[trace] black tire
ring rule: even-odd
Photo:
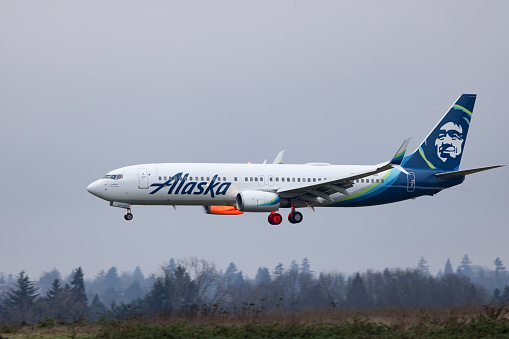
[[[303,216],[302,213],[298,212],[293,212],[295,213],[291,213],[288,215],[288,219],[290,223],[295,224],[299,223],[303,220]]]
[[[124,219],[128,221],[129,221],[133,219],[133,214],[131,213],[127,213],[124,215]]]

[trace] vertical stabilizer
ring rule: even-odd
[[[447,170],[458,170],[463,152],[476,98],[476,94],[463,94],[449,110],[429,134],[416,151],[404,159],[402,166],[406,167],[425,168]]]

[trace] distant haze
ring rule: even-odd
[[[284,163],[328,162],[335,164],[374,164],[389,160],[406,138],[413,137],[409,151],[413,151],[462,92],[479,94],[460,169],[509,163],[507,147],[509,118],[507,96],[509,74],[508,1],[454,1],[440,2],[370,1],[356,2],[322,1],[203,2],[57,1],[32,2],[2,1],[0,5],[0,154],[3,183],[0,192],[0,271],[15,274],[24,269],[32,279],[55,267],[65,275],[81,265],[87,279],[114,265],[121,271],[132,271],[138,265],[147,276],[172,258],[198,257],[213,262],[223,271],[231,261],[252,278],[261,265],[269,268],[308,258],[314,271],[354,272],[389,267],[415,267],[422,255],[434,273],[443,268],[448,257],[456,269],[465,253],[476,264],[492,267],[496,256],[509,265],[508,190],[507,167],[469,176],[463,184],[434,196],[376,207],[303,209],[304,219],[301,224],[270,227],[265,213],[230,216],[208,216],[198,207],[133,206],[134,220],[125,222],[122,211],[87,193],[86,186],[109,171],[126,165],[157,162],[271,162],[280,150],[286,149]]]

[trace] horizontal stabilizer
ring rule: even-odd
[[[440,178],[454,178],[454,177],[467,175],[479,172],[496,168],[505,166],[503,165],[496,165],[498,166],[493,166],[481,168],[466,170],[449,172],[441,173],[436,173],[435,175]]]

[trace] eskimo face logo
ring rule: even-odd
[[[441,127],[438,132],[438,136],[435,142],[436,150],[438,158],[443,162],[445,162],[450,159],[454,159],[461,155],[464,141],[463,134],[463,127],[452,122],[448,122]]]

